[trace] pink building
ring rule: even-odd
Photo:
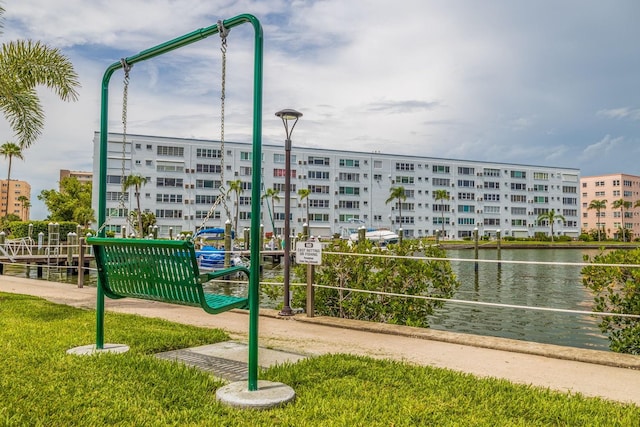
[[[635,206],[640,200],[640,176],[617,173],[607,175],[580,177],[581,187],[581,205],[582,217],[581,228],[585,233],[600,227],[603,238],[618,238],[620,227],[631,230],[631,239],[640,237],[640,206]],[[600,211],[600,218],[596,208],[589,209],[594,201],[599,202],[603,207]],[[614,202],[624,200],[624,206],[614,208]]]

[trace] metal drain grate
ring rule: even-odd
[[[177,350],[156,354],[156,357],[168,360],[178,361],[211,373],[215,376],[230,381],[240,381],[248,379],[248,367],[247,363],[211,356],[205,355],[187,350]]]

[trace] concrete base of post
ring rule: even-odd
[[[242,381],[229,384],[217,390],[216,395],[217,400],[232,407],[243,409],[252,409],[263,410],[283,406],[295,399],[295,391],[290,387],[281,383],[266,381],[258,381],[258,389],[254,391],[249,391],[247,381]]]
[[[91,355],[99,353],[124,353],[129,351],[129,346],[122,344],[104,344],[102,349],[97,349],[95,344],[89,344],[91,345],[86,345],[72,348],[67,350],[67,354],[82,355]]]

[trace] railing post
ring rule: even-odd
[[[78,288],[83,288],[84,284],[84,271],[85,253],[84,246],[85,238],[79,238],[78,241],[78,283],[77,281]]]
[[[38,235],[38,242],[37,249],[38,255],[42,255],[43,254],[44,236],[44,232],[39,232]]]
[[[478,269],[478,261],[477,263],[478,257],[478,245],[479,237],[478,228],[476,227],[473,232],[474,238],[474,258],[476,261],[474,264],[474,269],[477,273]]]
[[[307,317],[314,318],[315,306],[315,290],[313,286],[314,278],[314,264],[307,264],[307,290],[306,311]]]
[[[232,225],[230,220],[225,221],[224,245],[224,267],[229,269],[231,259],[232,241],[231,235],[232,233]]]
[[[245,228],[243,229],[244,245],[244,250],[249,250],[250,248],[250,230],[249,228]]]

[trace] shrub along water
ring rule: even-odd
[[[315,284],[338,287],[338,289],[317,288],[315,296],[316,312],[321,315],[352,319],[422,327],[429,327],[427,317],[444,304],[440,301],[367,293],[348,290],[353,289],[407,295],[416,295],[440,298],[452,298],[459,284],[449,262],[445,260],[438,260],[403,258],[394,258],[390,256],[404,257],[419,256],[434,258],[446,258],[446,252],[436,246],[424,245],[420,240],[405,240],[401,243],[382,248],[368,241],[351,244],[341,240],[334,243],[332,248],[323,255],[323,264],[316,269]],[[294,293],[294,305],[305,306],[306,289],[297,288]],[[296,270],[297,274],[303,277],[302,270]]]
[[[594,311],[640,315],[640,268],[600,266],[594,265],[582,268],[583,284],[594,293]],[[599,324],[600,329],[607,335],[610,341],[610,347],[611,351],[640,355],[640,318],[607,316],[602,318]],[[640,264],[640,249],[632,250],[618,250],[607,253],[602,253],[592,258],[585,256],[585,261],[591,262],[595,264],[613,264],[636,265]]]

